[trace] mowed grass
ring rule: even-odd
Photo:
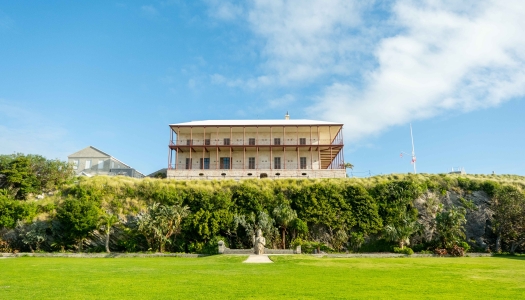
[[[525,299],[525,261],[522,257],[436,258],[319,258],[308,256],[272,256],[273,264],[243,264],[244,256],[229,256],[223,255],[199,258],[49,258],[27,257],[0,259],[0,299],[242,299],[246,298],[257,299],[340,299],[344,298],[369,299],[399,299],[403,298],[422,299]]]

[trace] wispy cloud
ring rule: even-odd
[[[296,97],[295,96],[290,94],[287,94],[282,97],[281,97],[274,99],[269,100],[268,103],[269,108],[273,109],[282,108],[288,108],[296,101]]]
[[[143,5],[145,6],[141,6],[141,12],[145,15],[150,17],[157,16],[159,12],[158,11],[154,6],[150,5]]]
[[[247,7],[247,17],[251,30],[262,46],[260,50],[261,60],[257,73],[250,79],[242,80],[217,74],[212,76],[212,81],[234,87],[260,88],[275,84],[285,88],[309,85],[313,82],[319,86],[315,102],[306,111],[317,118],[344,122],[347,130],[345,137],[355,140],[413,120],[429,118],[448,111],[466,111],[494,106],[525,94],[525,41],[520,33],[525,26],[525,7],[520,0],[499,1],[403,0],[362,4],[357,1],[271,1],[253,0]]]
[[[236,19],[242,15],[243,11],[243,7],[239,4],[235,4],[229,1],[221,0],[206,0],[209,7],[208,12],[209,15],[214,18],[225,21],[231,21]]]
[[[2,11],[0,9],[0,30],[7,30],[12,28],[14,24],[14,21],[6,14]]]
[[[68,131],[63,127],[56,124],[44,116],[27,110],[0,99],[0,154],[22,153],[29,154],[39,154],[51,159],[58,158],[64,160],[66,156],[76,150],[69,136]]]

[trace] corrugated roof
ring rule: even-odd
[[[314,120],[303,120],[299,119],[295,120],[275,119],[277,120],[207,120],[186,122],[182,123],[170,124],[170,126],[268,126],[272,125],[279,126],[285,126],[289,125],[293,126],[322,125],[336,125],[341,126],[344,124],[331,122]]]

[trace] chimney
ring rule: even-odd
[[[288,115],[288,111],[287,111],[285,116],[285,120],[289,120],[290,118],[289,113]]]

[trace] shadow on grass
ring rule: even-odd
[[[501,254],[496,254],[492,256],[495,258],[513,259],[518,260],[525,261],[525,255],[519,255]]]

